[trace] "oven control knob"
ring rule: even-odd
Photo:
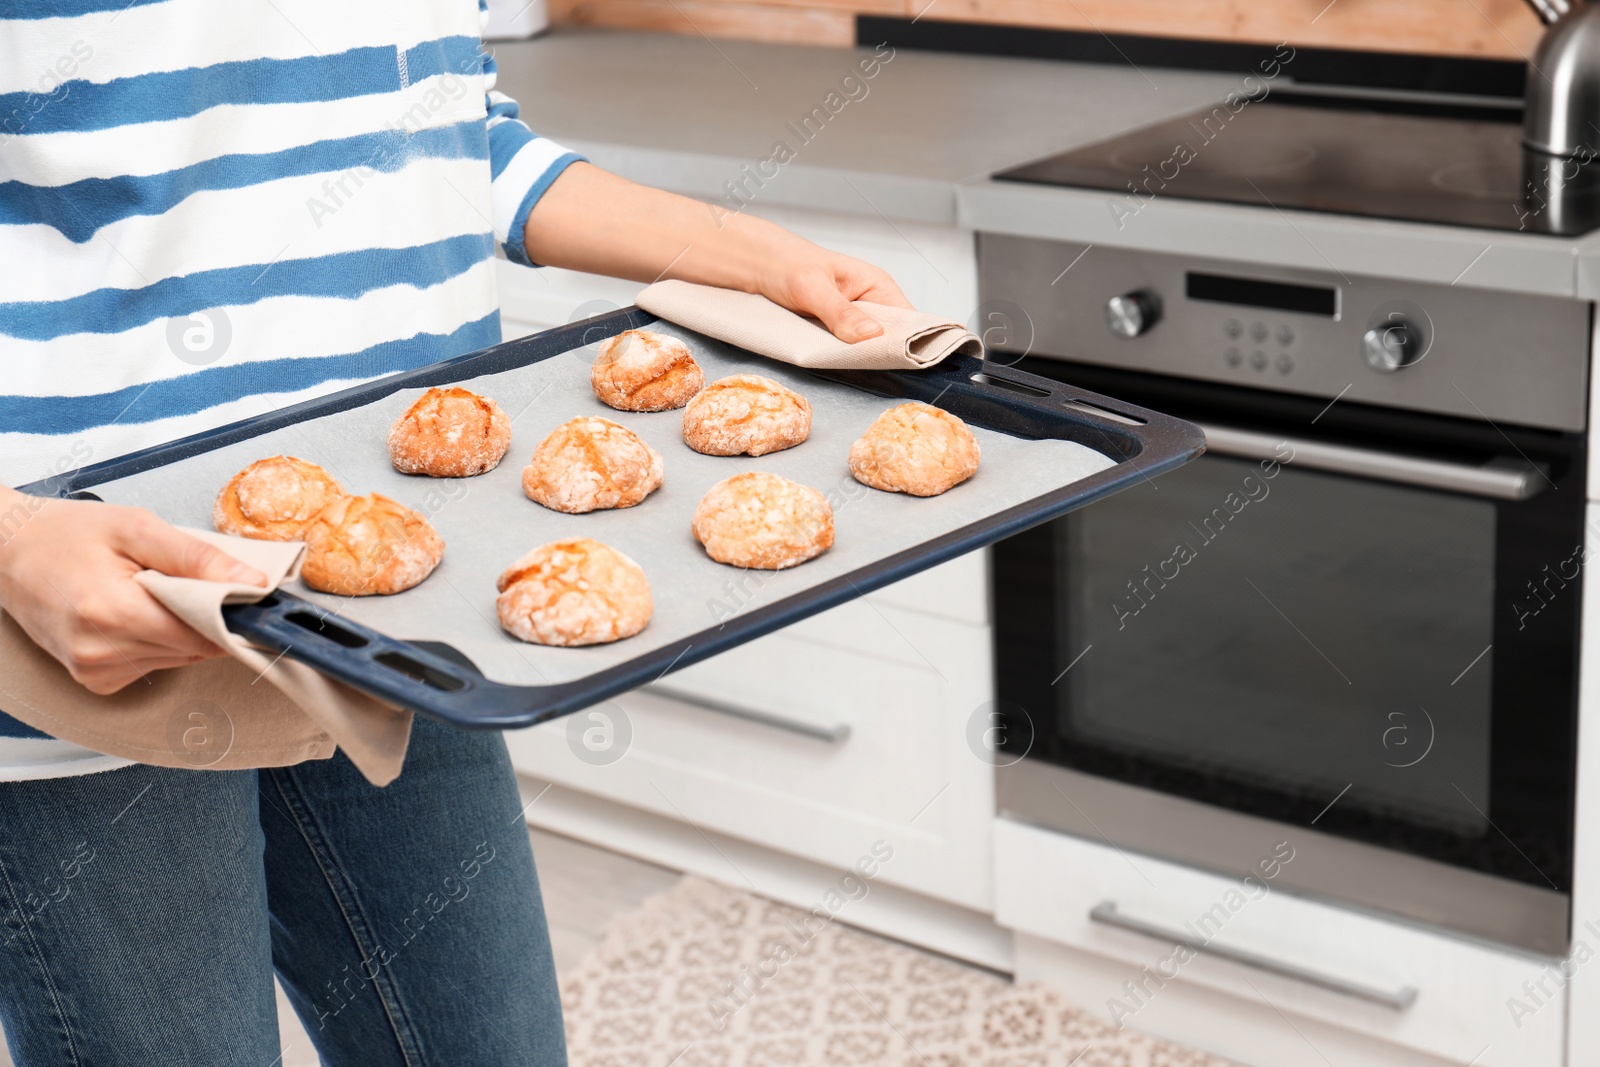
[[[1366,360],[1373,369],[1383,373],[1393,373],[1415,362],[1422,353],[1419,332],[1412,324],[1403,319],[1396,318],[1370,329],[1363,335],[1363,350]]]
[[[1110,299],[1106,308],[1107,323],[1112,333],[1126,339],[1133,339],[1145,333],[1159,320],[1161,312],[1160,301],[1156,294],[1148,290],[1136,290]]]

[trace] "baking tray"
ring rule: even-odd
[[[1177,467],[1203,451],[1204,435],[1194,424],[1023,372],[964,356],[918,372],[806,372],[705,338],[630,308],[372,382],[225,427],[97,464],[24,489],[147,507],[176,523],[209,528],[213,496],[234,472],[261,457],[286,452],[321,464],[354,493],[381,492],[427,514],[448,545],[444,560],[428,581],[395,597],[341,598],[294,586],[224,612],[231,631],[395,705],[466,728],[519,728],[570,713]],[[731,373],[760,372],[804,393],[813,403],[812,438],[798,447],[758,458],[702,456],[681,442],[681,411],[624,414],[599,404],[588,381],[597,342],[624,330],[648,325],[686,340],[711,381]],[[655,613],[645,632],[624,641],[579,649],[524,644],[501,631],[494,617],[495,579],[516,557],[545,542],[583,534],[610,544],[639,561],[652,585]],[[776,572],[738,570],[710,561],[689,531],[693,508],[710,484],[741,470],[768,470],[815,486],[835,504],[834,548],[797,568]],[[665,485],[637,507],[574,516],[548,511],[522,495],[519,475],[536,445],[552,428],[579,414],[601,415],[626,424],[666,457]],[[984,449],[979,474],[944,495],[925,499],[873,490],[852,481],[846,461],[848,448],[878,414],[903,398],[933,403],[967,420]],[[513,418],[512,448],[496,471],[470,479],[428,479],[395,472],[384,443],[387,426],[426,387],[459,383],[496,398]]]

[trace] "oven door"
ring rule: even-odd
[[[1340,405],[1318,412],[1320,403],[1058,363],[1028,367],[1181,415],[1208,426],[1208,454],[1184,468],[998,545],[994,551],[998,700],[1009,764],[1001,776],[1002,806],[1013,814],[1198,864],[1229,867],[1229,827],[1259,829],[1263,820],[1327,842],[1320,862],[1296,865],[1300,888],[1547,951],[1564,947],[1571,876],[1579,594],[1584,563],[1582,437]],[[1239,844],[1243,868],[1260,843]]]

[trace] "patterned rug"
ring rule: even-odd
[[[680,884],[609,924],[600,946],[561,982],[572,1067],[1230,1067],[1226,1061],[1115,1027],[1069,1006],[1043,985],[1014,986],[1001,979],[858,931],[835,921],[688,876]]]

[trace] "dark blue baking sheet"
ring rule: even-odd
[[[970,357],[959,357],[924,371],[824,371],[814,376],[884,397],[924,401],[944,408],[975,426],[1023,438],[1071,440],[1110,458],[1116,465],[828,581],[578,679],[547,685],[510,685],[487,679],[447,641],[400,641],[291,593],[278,591],[258,603],[225,608],[230,629],[264,648],[292,657],[391,704],[466,728],[521,728],[576,711],[851,599],[1064,514],[1191,460],[1204,449],[1204,434],[1191,423],[1064,384]],[[95,487],[290,426],[373,403],[398,391],[442,385],[528,366],[621,332],[655,322],[652,315],[630,308],[395,375],[211,431],[106,461],[23,489],[63,496],[92,494]]]

